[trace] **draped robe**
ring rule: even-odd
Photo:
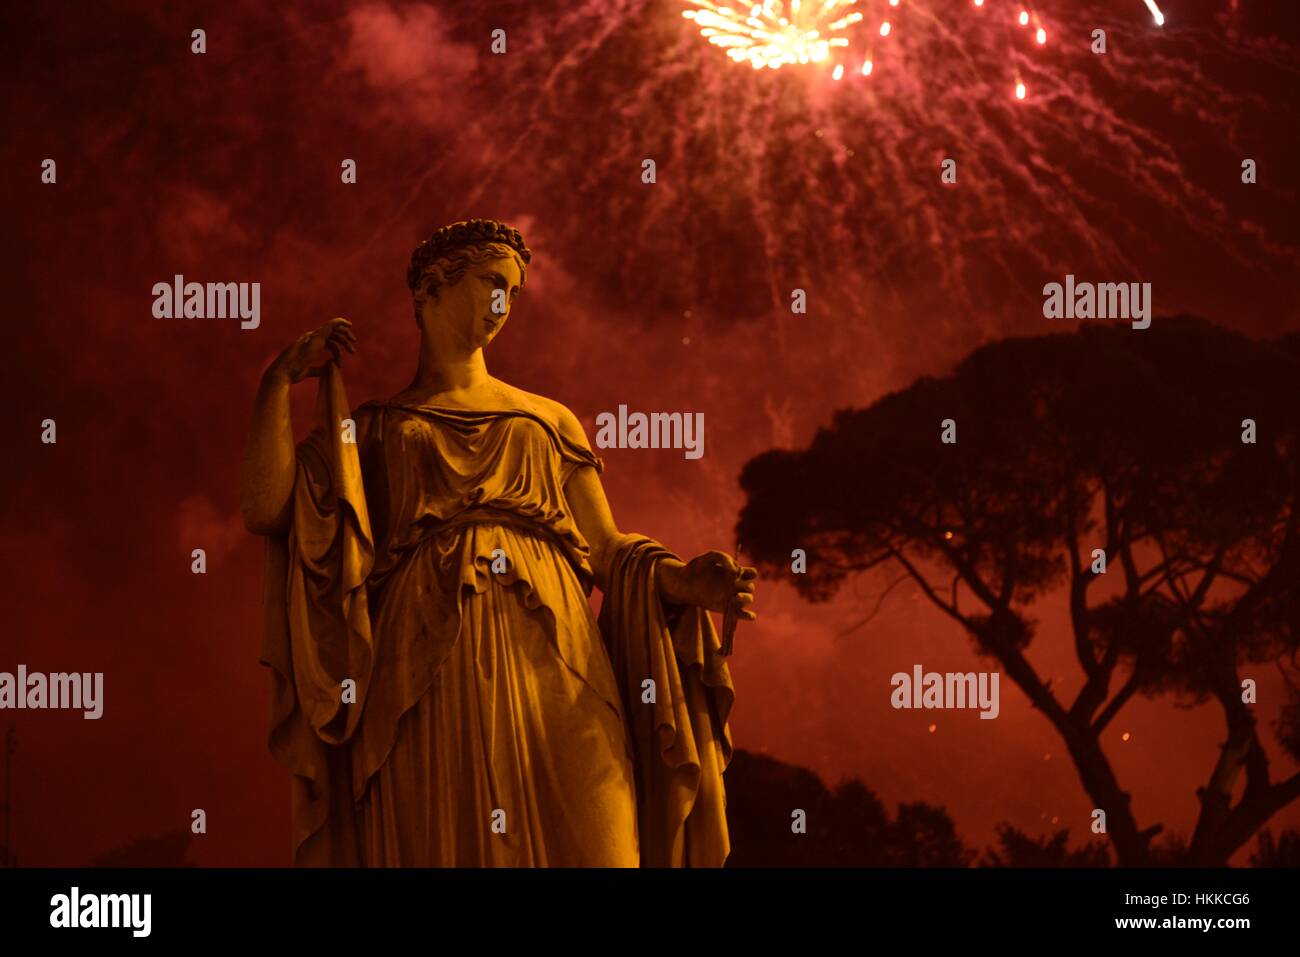
[[[708,613],[659,600],[654,565],[672,552],[644,535],[623,535],[612,555],[599,621],[587,601],[594,583],[587,544],[574,521],[562,488],[575,469],[605,465],[522,399],[487,411],[395,401],[366,403],[350,414],[340,371],[332,364],[320,383],[313,431],[297,448],[291,529],[268,540],[263,660],[273,675],[270,750],[292,773],[293,860],[296,865],[583,866],[722,866],[729,851],[722,776],[733,753],[726,722],[735,693]]]

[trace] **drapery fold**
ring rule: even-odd
[[[268,541],[265,596],[265,629],[261,659],[272,671],[270,751],[291,772],[293,864],[304,866],[358,865],[361,858],[355,806],[392,747],[399,718],[426,691],[449,643],[457,640],[459,619],[445,621],[446,635],[421,635],[419,658],[384,645],[387,633],[372,616],[367,583],[377,565],[393,570],[391,554],[377,558],[358,448],[373,450],[384,435],[383,416],[360,416],[353,422],[339,369],[332,363],[321,378],[312,433],[298,448],[291,531]],[[673,553],[646,536],[625,535],[611,561],[599,622],[624,707],[635,763],[642,866],[722,866],[729,850],[722,775],[733,753],[726,722],[735,696],[709,615],[697,608],[662,606],[655,583],[655,563]],[[584,543],[560,549],[585,585],[590,579]],[[378,529],[380,542],[402,540],[409,530]],[[460,576],[446,585],[459,593],[466,585]],[[384,588],[400,587],[401,578],[385,577]],[[584,448],[586,463],[600,468],[599,460]],[[654,680],[654,696],[647,695],[646,679]]]
[[[637,789],[641,863],[643,867],[721,867],[730,851],[722,776],[732,757],[732,744],[726,724],[735,696],[725,659],[719,654],[720,642],[707,612],[693,606],[664,606],[658,595],[655,576],[658,560],[676,555],[647,536],[625,535],[611,562],[599,623],[621,689],[633,748]]]
[[[374,562],[374,549],[356,442],[356,431],[338,367],[331,364],[319,384],[313,433],[297,450],[291,526],[287,535],[272,537],[268,543],[264,642],[261,661],[273,670],[272,711],[269,745],[273,755],[292,772],[293,852],[295,864],[328,865],[355,864],[358,856],[355,822],[351,814],[354,793],[350,742],[359,725],[369,688],[375,654],[365,582]]]

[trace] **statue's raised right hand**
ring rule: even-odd
[[[332,361],[341,364],[341,350],[345,348],[355,354],[356,337],[352,330],[350,321],[344,318],[334,318],[316,329],[304,334],[283,350],[270,367],[267,374],[282,375],[291,383],[296,383],[307,377],[321,375]]]

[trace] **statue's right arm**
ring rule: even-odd
[[[288,531],[296,469],[295,449],[289,403],[290,378],[273,364],[263,376],[255,401],[251,426],[241,472],[241,510],[246,528],[256,534],[271,535]]]
[[[273,535],[287,532],[291,520],[293,488],[296,474],[296,453],[289,402],[290,386],[309,376],[318,376],[330,361],[340,362],[343,347],[354,353],[356,338],[347,319],[336,318],[301,337],[285,349],[271,364],[263,375],[255,400],[251,425],[241,470],[241,510],[246,528],[256,534]]]

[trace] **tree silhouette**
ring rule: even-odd
[[[1215,700],[1223,712],[1227,735],[1199,793],[1201,811],[1184,858],[1189,865],[1222,865],[1279,809],[1300,795],[1300,773],[1273,782],[1251,702],[1244,700],[1241,668],[1294,667],[1300,633],[1300,520],[1297,514],[1300,333],[1262,344],[1193,317],[1158,319],[1148,330],[1087,326],[1075,333],[1007,340],[978,349],[944,380],[927,377],[865,409],[839,410],[806,451],[769,450],[746,464],[740,481],[748,497],[737,530],[755,565],[787,575],[793,548],[808,551],[807,573],[790,576],[802,597],[828,601],[849,576],[878,567],[900,569],[1016,683],[1062,737],[1089,796],[1106,813],[1108,834],[1121,866],[1147,865],[1156,858],[1150,841],[1163,825],[1139,826],[1099,737],[1135,694],[1169,697],[1184,707]],[[1073,701],[1063,701],[1025,656],[1038,624],[1026,611],[1043,594],[1060,585],[1069,588],[1068,626],[1085,681]],[[1282,749],[1300,759],[1300,697],[1293,682],[1276,731]],[[942,421],[955,421],[957,443],[940,442]],[[1242,441],[1248,418],[1256,427],[1257,442]],[[1235,805],[1231,798],[1244,774],[1244,791]]]
[[[726,865],[730,867],[776,866],[965,867],[974,856],[958,839],[954,823],[943,809],[920,802],[901,804],[896,819],[891,821],[882,801],[858,779],[847,780],[831,791],[813,772],[741,749],[736,751],[726,773],[728,823],[732,849]],[[806,813],[807,833],[799,834],[792,831],[792,813],[798,808]]]
[[[726,773],[727,808],[732,850],[726,866],[963,867],[972,864],[976,854],[966,848],[946,810],[921,802],[902,803],[893,822],[876,794],[855,777],[830,790],[813,771],[739,749]],[[1112,856],[1104,842],[1094,842],[1072,849],[1068,847],[1068,828],[1035,838],[1004,822],[997,826],[998,845],[984,849],[978,867],[1107,867]],[[1249,862],[1253,866],[1297,866],[1300,862],[1300,832],[1286,830],[1277,842],[1267,828],[1261,832]],[[1187,843],[1179,834],[1164,834],[1152,845],[1149,864],[1176,867],[1186,862]],[[793,809],[807,812],[808,833],[795,835],[790,826]]]
[[[1270,829],[1265,828],[1259,835],[1256,851],[1250,856],[1250,865],[1258,867],[1300,867],[1300,831],[1289,829],[1283,832],[1276,842]]]
[[[1103,843],[1091,843],[1073,851],[1067,847],[1068,829],[1062,829],[1050,837],[1032,838],[1006,822],[996,827],[999,847],[986,849],[980,866],[997,867],[1104,867],[1110,864],[1110,853]]]

